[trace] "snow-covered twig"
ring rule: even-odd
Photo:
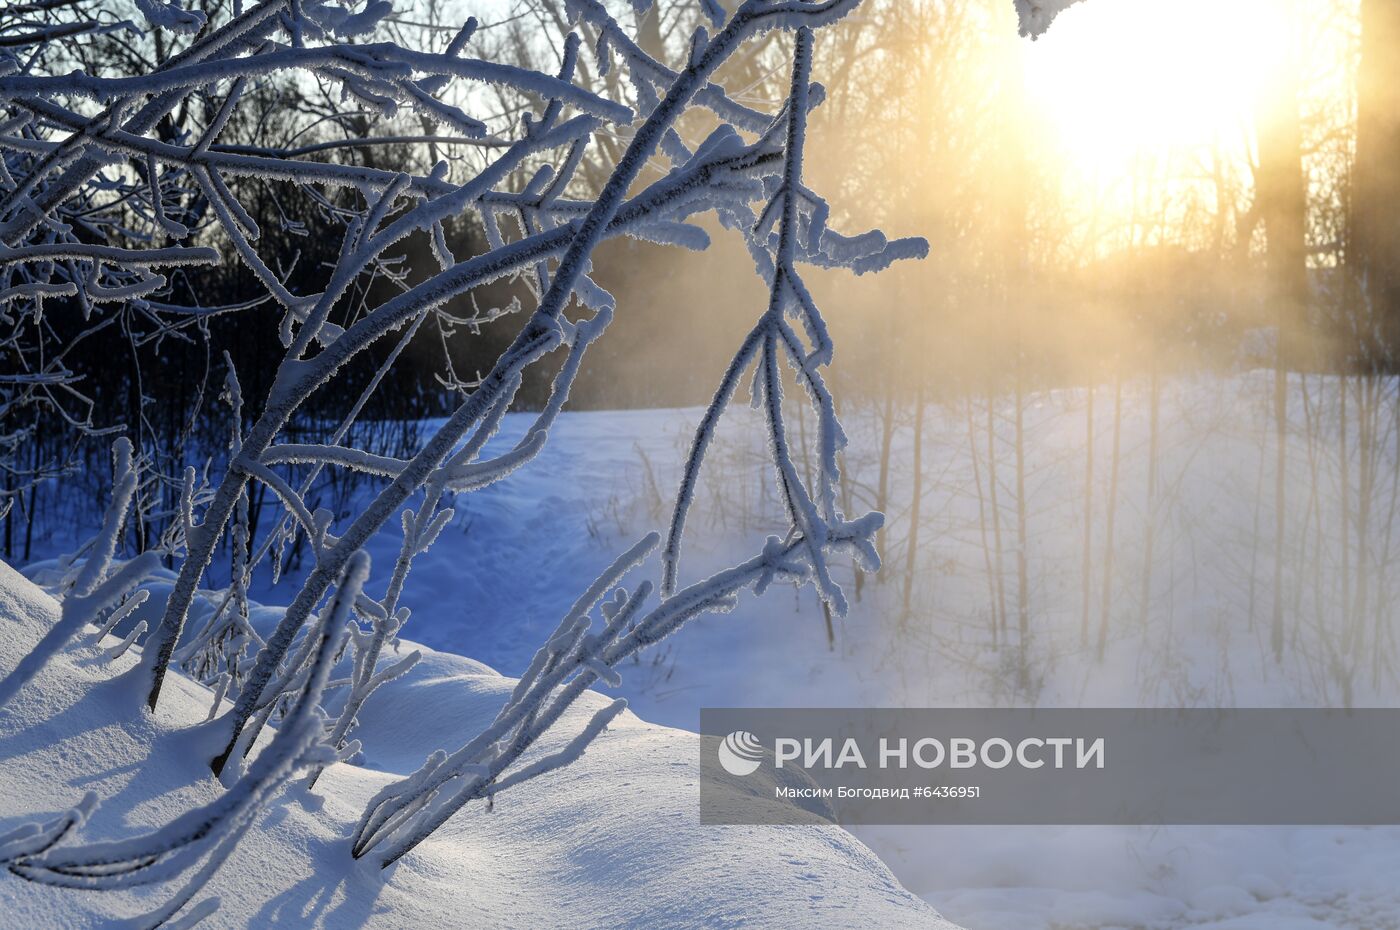
[[[70,581],[62,585],[59,619],[0,683],[0,706],[4,705],[56,655],[90,623],[128,594],[159,566],[159,555],[154,552],[143,553],[110,572],[113,555],[139,481],[139,471],[133,460],[131,443],[122,437],[113,446],[113,491],[101,529],[87,549],[86,559]]]
[[[360,552],[349,560],[331,604],[314,633],[315,648],[308,679],[274,737],[237,781],[217,800],[184,813],[158,829],[131,838],[68,846],[57,844],[94,806],[90,798],[52,826],[9,840],[0,851],[20,850],[2,859],[11,872],[28,880],[69,888],[112,891],[172,880],[193,869],[192,875],[171,900],[142,919],[146,927],[160,926],[193,898],[216,871],[247,829],[298,770],[334,757],[323,742],[325,716],[318,705],[340,647],[347,618],[368,574],[369,558]],[[54,837],[43,844],[31,837]]]
[[[1015,6],[1019,21],[1020,34],[1035,39],[1039,38],[1050,26],[1059,13],[1081,0],[1014,0]]]
[[[265,724],[278,724],[278,733],[221,802],[160,836],[28,858],[28,877],[93,887],[171,877],[205,863],[176,907],[189,900],[271,790],[299,766],[319,770],[352,750],[355,717],[377,688],[408,669],[415,657],[381,661],[409,615],[399,602],[415,560],[435,541],[453,513],[452,497],[499,481],[538,457],[590,348],[619,308],[592,276],[595,249],[612,236],[704,249],[711,234],[694,220],[709,213],[745,241],[770,294],[755,326],[744,335],[694,438],[664,548],[659,593],[647,579],[624,591],[621,579],[662,542],[649,535],[591,584],[541,648],[492,725],[373,799],[355,833],[353,851],[392,863],[463,807],[573,762],[623,709],[621,701],[603,705],[552,754],[533,751],[592,685],[617,683],[617,666],[704,613],[729,609],[745,589],[760,593],[776,580],[811,583],[832,610],[846,609],[828,559],[846,551],[873,568],[880,514],[848,515],[836,509],[839,456],[845,441],[823,373],[835,351],[823,318],[800,274],[803,264],[865,273],[927,252],[922,240],[888,240],[877,231],[847,236],[828,227],[830,208],[803,180],[808,115],[825,94],[811,79],[815,32],[853,11],[859,0],[743,0],[727,18],[719,3],[704,3],[711,27],[694,29],[685,61],[673,69],[646,54],[597,0],[567,0],[577,30],[564,37],[558,70],[548,74],[474,58],[470,20],[443,52],[401,48],[368,38],[389,4],[262,2],[216,23],[173,3],[143,0],[137,7],[151,26],[190,37],[186,47],[142,75],[56,74],[37,68],[0,70],[0,144],[11,180],[0,193],[0,290],[33,318],[62,294],[92,315],[137,299],[165,314],[181,311],[154,269],[211,259],[209,247],[162,243],[187,239],[203,220],[268,302],[280,305],[283,354],[246,432],[236,380],[229,377],[235,424],[227,467],[209,494],[186,473],[169,551],[184,556],[162,616],[151,631],[140,665],[154,709],[172,660],[233,702],[222,723],[229,740],[213,766],[233,781]],[[380,379],[425,318],[456,320],[443,305],[485,284],[514,276],[533,303],[506,350],[419,447],[390,456],[355,447],[347,432]],[[309,72],[362,109],[383,146],[410,138],[379,130],[401,108],[482,144],[471,176],[453,181],[439,167],[422,176],[346,163],[325,146],[225,146],[227,128],[259,82]],[[763,409],[788,523],[759,553],[703,581],[681,585],[679,561],[685,521],[717,423],[751,369],[756,403]],[[251,182],[298,188],[325,209],[340,249],[311,294],[270,255],[242,191]],[[716,76],[754,38],[774,29],[795,37],[786,101],[767,114],[728,95]],[[311,567],[275,630],[262,640],[247,622],[247,578],[265,554],[300,533],[309,542]],[[297,414],[352,363],[392,333],[398,342],[336,430],[306,440],[286,435]],[[482,457],[531,368],[558,348],[566,353],[548,400],[520,441],[503,453]],[[375,496],[339,525],[309,497],[315,476],[330,468],[386,478]],[[784,366],[817,415],[816,474],[804,479],[783,417]],[[444,91],[459,80],[489,82],[526,103],[517,123],[490,125]],[[396,515],[403,521],[403,543],[380,601],[363,594],[365,544]],[[215,552],[232,541],[232,580],[204,628],[186,636],[185,622]],[[345,707],[332,725],[315,710],[343,631],[352,627]],[[585,35],[600,69],[626,69],[634,100],[579,84]],[[92,199],[132,204],[112,242],[98,243],[78,205]],[[489,248],[459,260],[449,247],[443,225],[467,212],[479,217]],[[395,250],[412,236],[426,237],[437,268],[412,281],[396,269]],[[181,96],[217,87],[204,125],[164,133]],[[255,549],[248,509],[255,483],[275,497],[274,529]],[[116,535],[101,535],[83,572],[106,573]],[[704,139],[682,138],[697,107],[720,122]],[[601,161],[605,182],[590,189],[582,165]],[[398,291],[381,301],[366,283],[388,278]],[[135,179],[103,173],[113,165],[132,165]],[[666,173],[641,182],[659,155]]]

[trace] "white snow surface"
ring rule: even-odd
[[[1142,382],[1125,387],[1118,573],[1108,659],[1078,651],[1084,390],[1032,395],[1026,406],[1037,690],[1033,696],[1010,691],[1007,652],[985,647],[986,581],[976,539],[976,508],[963,409],[933,407],[926,427],[923,544],[912,619],[899,619],[899,581],[868,585],[828,649],[820,605],[810,588],[745,595],[736,611],[694,622],[639,665],[624,665],[619,693],[642,718],[694,730],[702,707],[992,706],[1336,706],[1339,695],[1316,668],[1318,653],[1300,645],[1278,667],[1267,647],[1268,551],[1261,555],[1259,620],[1248,623],[1247,574],[1258,483],[1272,494],[1271,372],[1175,379],[1164,388],[1161,474],[1172,495],[1159,519],[1152,628],[1146,639],[1136,625],[1148,406]],[[1306,827],[871,827],[853,829],[909,888],[968,930],[1393,930],[1400,927],[1400,829]],[[414,609],[407,635],[517,674],[587,580],[664,516],[698,409],[565,413],[533,465],[460,502],[458,517],[413,568],[403,602]],[[777,496],[761,488],[769,471],[758,415],[736,407],[711,452],[712,479],[700,491],[681,568],[682,583],[703,577],[758,547],[784,518]],[[907,414],[895,434],[891,526],[884,553],[900,574],[912,444]],[[847,410],[852,475],[870,480],[879,439],[867,407]],[[1009,398],[997,399],[1009,584],[1015,582]],[[1097,404],[1097,521],[1102,521],[1112,426],[1112,385],[1100,385]],[[1361,677],[1357,706],[1397,706],[1395,688]],[[1289,453],[1294,499],[1304,500],[1309,452],[1300,437]],[[1335,412],[1336,382],[1311,379],[1313,410]],[[394,526],[370,543],[377,564],[393,558],[400,535]],[[513,444],[529,420],[510,414],[494,443]],[[1093,622],[1097,624],[1101,569],[1095,565]],[[1301,421],[1304,407],[1296,381],[1290,410]],[[1335,577],[1334,553],[1324,555],[1324,578]],[[654,562],[629,578],[656,577]],[[848,567],[836,577],[853,594]],[[1272,516],[1262,513],[1265,546]]]
[[[298,783],[252,828],[202,896],[218,896],[222,905],[200,927],[265,928],[607,927],[914,927],[953,930],[926,904],[908,892],[861,842],[836,827],[701,827],[697,809],[698,744],[694,734],[649,724],[626,712],[593,744],[580,762],[500,796],[493,811],[469,807],[388,872],[350,860],[347,838],[367,799],[391,778],[414,770],[431,749],[456,743],[488,722],[515,683],[480,663],[424,648],[425,657],[408,676],[382,688],[360,718],[367,754],[364,766],[334,765],[310,794]],[[139,709],[141,691],[120,674],[136,664],[132,653],[109,665],[98,662],[101,650],[90,642],[61,654],[0,713],[0,830],[55,814],[94,790],[102,800],[80,839],[115,839],[157,826],[221,792],[206,766],[216,747],[197,726],[207,714],[210,692],[177,676],[154,716]],[[172,892],[168,887],[116,893],[53,889],[7,875],[0,879],[0,926],[23,928],[116,927],[122,919],[151,909]],[[0,674],[5,673],[58,617],[56,601],[0,562]],[[589,694],[563,721],[566,733],[544,741],[554,750],[607,699]]]
[[[849,834],[813,828],[699,828],[694,821],[695,730],[700,707],[825,706],[1337,706],[1339,695],[1304,642],[1276,665],[1267,645],[1269,510],[1254,506],[1258,487],[1272,493],[1271,372],[1171,380],[1162,395],[1162,504],[1149,632],[1137,625],[1148,399],[1139,381],[1125,387],[1117,590],[1106,662],[1078,649],[1084,390],[1033,395],[1025,407],[1037,681],[1034,695],[1011,693],[1006,653],[985,645],[986,592],[964,410],[934,408],[926,425],[923,543],[912,618],[900,619],[898,583],[869,584],[828,648],[821,609],[812,591],[777,587],[760,599],[745,594],[734,613],[701,619],[622,672],[621,695],[636,714],[624,714],[578,764],[502,798],[494,814],[471,808],[399,866],[386,883],[345,891],[342,836],[369,792],[480,722],[510,684],[485,666],[517,675],[581,589],[641,534],[661,526],[698,410],[564,413],[537,461],[498,484],[462,499],[437,544],[416,561],[406,587],[407,636],[434,649],[398,688],[374,694],[361,716],[366,768],[336,765],[316,788],[328,796],[320,813],[295,799],[247,840],[288,844],[301,871],[249,865],[259,855],[240,849],[227,868],[249,870],[252,892],[229,901],[227,875],[214,882],[230,915],[254,916],[271,897],[309,926],[337,911],[383,921],[452,903],[450,926],[470,925],[473,906],[489,926],[943,926],[931,911],[914,909],[900,883],[968,930],[1392,930],[1400,927],[1400,829],[1309,827],[879,827],[852,831],[890,867],[899,884]],[[780,501],[762,486],[768,466],[758,417],[741,407],[728,416],[699,495],[680,572],[685,584],[753,552],[783,519]],[[64,758],[37,733],[13,740],[27,697],[0,717],[0,784],[17,813],[56,813],[89,789],[120,796],[92,825],[109,834],[141,745],[134,730],[116,752],[84,736]],[[126,828],[153,823],[216,790],[195,762],[182,763],[127,814]],[[886,553],[899,566],[912,432],[906,415],[894,437],[895,485]],[[879,438],[867,405],[848,409],[851,474],[869,479]],[[1112,385],[1097,390],[1097,521],[1102,522],[1112,424]],[[1321,441],[1336,443],[1336,381],[1309,379],[1313,413],[1330,419]],[[0,879],[0,907],[46,908],[51,893]],[[0,614],[54,610],[40,594],[0,584]],[[399,547],[397,520],[370,543],[379,586]],[[1262,527],[1258,619],[1248,624],[1250,549],[1256,523]],[[1398,706],[1395,685],[1359,678],[1357,706]],[[1010,483],[1010,414],[1007,397],[996,400],[1003,487]],[[1310,451],[1301,439],[1288,451],[1295,498],[1305,500]],[[295,576],[274,587],[260,570],[253,591],[266,605],[287,602]],[[57,667],[89,683],[107,678],[81,653],[65,656]],[[209,698],[182,681],[183,720],[203,719]],[[507,449],[528,427],[530,416],[509,414],[494,444]],[[56,725],[77,733],[92,724],[63,713],[75,694],[60,698]],[[1335,551],[1314,558],[1305,563],[1335,582]],[[571,733],[605,698],[593,696],[565,725]],[[1335,461],[1319,454],[1320,485],[1335,487]],[[255,625],[272,626],[281,612],[267,605],[254,610]],[[1292,578],[1304,606],[1314,602],[1310,576]],[[158,615],[161,591],[153,597],[129,622]],[[1305,406],[1296,380],[1290,410],[1301,421]],[[1329,527],[1337,523],[1334,499],[1319,500]],[[986,444],[981,399],[975,408],[982,450]],[[627,579],[657,576],[653,560]],[[108,754],[98,763],[80,759],[95,746]],[[1094,566],[1094,623],[1102,576]],[[1003,493],[1007,535],[1015,507]],[[33,687],[55,689],[51,669]],[[18,765],[6,744],[27,746]],[[848,568],[836,577],[854,595]],[[49,552],[73,548],[55,536]]]

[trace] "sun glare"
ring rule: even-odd
[[[1033,107],[1074,169],[1100,190],[1130,180],[1136,160],[1143,154],[1187,154],[1219,144],[1237,147],[1248,131],[1257,99],[1275,81],[1289,35],[1276,13],[1280,0],[1089,0],[1065,11],[1043,38],[1024,45],[1026,82]]]

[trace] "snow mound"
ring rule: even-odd
[[[415,769],[430,750],[456,742],[488,721],[515,682],[478,663],[424,648],[424,658],[410,674],[378,691],[362,714],[363,766],[334,765],[311,792],[296,786],[260,817],[207,889],[222,905],[201,927],[255,928],[556,927],[854,927],[957,929],[903,888],[875,855],[845,831],[832,827],[708,827],[698,824],[698,736],[623,714],[578,763],[503,795],[492,810],[470,807],[386,873],[350,859],[347,838],[368,797],[398,774]],[[176,679],[155,716],[139,710],[139,689],[121,675],[137,661],[130,653],[107,666],[91,641],[59,656],[0,713],[0,830],[70,807],[88,790],[102,799],[80,840],[113,839],[151,828],[221,792],[204,762],[215,749],[201,726],[211,699],[204,687]],[[16,927],[105,926],[155,907],[172,889],[106,893],[57,890],[8,875],[0,879],[0,924]],[[0,674],[9,671],[58,617],[58,604],[36,586],[0,562]],[[589,694],[562,727],[572,733],[606,698]]]

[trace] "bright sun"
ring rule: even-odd
[[[1281,17],[1273,14],[1285,0],[1088,0],[1064,11],[1045,36],[1025,47],[1025,71],[1030,100],[1075,168],[1102,190],[1130,177],[1135,159],[1143,152],[1169,152],[1238,144],[1248,131],[1257,97],[1274,81],[1288,36]]]

